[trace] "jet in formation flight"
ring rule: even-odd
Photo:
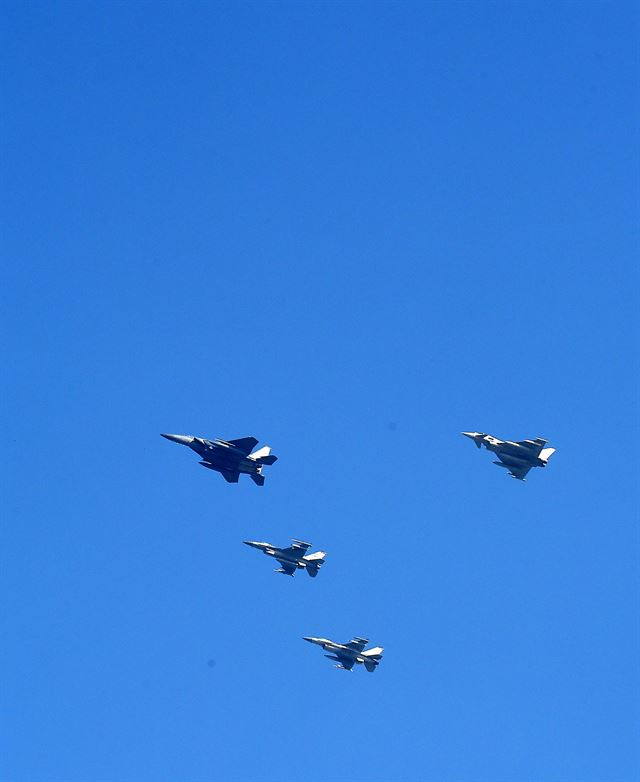
[[[320,646],[325,650],[333,653],[324,656],[337,662],[336,668],[352,671],[354,664],[364,664],[367,671],[373,672],[380,662],[384,651],[383,647],[374,647],[368,650],[364,651],[369,639],[356,637],[344,645],[324,638],[304,637],[306,641]]]
[[[316,577],[320,568],[324,563],[326,552],[320,551],[309,554],[305,553],[312,545],[292,538],[292,545],[286,548],[278,548],[269,543],[252,541],[243,541],[247,545],[261,550],[266,554],[275,558],[282,565],[275,572],[293,576],[297,569],[305,569],[310,577]]]
[[[238,483],[240,473],[248,474],[255,483],[260,486],[264,485],[265,478],[262,474],[263,465],[272,465],[277,460],[276,456],[271,454],[271,447],[263,447],[254,453],[250,453],[259,441],[255,437],[249,437],[226,441],[221,439],[210,440],[193,436],[172,434],[162,434],[162,436],[174,442],[188,446],[198,454],[201,458],[200,464],[207,468],[221,473],[226,481],[232,483]]]
[[[529,470],[534,467],[545,467],[556,449],[543,447],[549,442],[541,438],[516,442],[501,440],[491,435],[477,432],[461,432],[464,436],[471,438],[479,449],[483,445],[489,450],[494,452],[497,456],[499,461],[494,461],[493,463],[508,470],[512,477],[524,481]]]

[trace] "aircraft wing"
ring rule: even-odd
[[[293,539],[293,545],[281,550],[284,552],[292,556],[298,557],[302,557],[311,546],[311,544],[300,541]]]
[[[351,671],[355,663],[354,659],[339,656],[339,665],[343,668],[347,670]]]
[[[517,444],[525,448],[533,455],[537,458],[548,441],[541,439],[532,440],[518,441]]]
[[[297,570],[296,564],[286,560],[277,559],[281,567],[282,571],[288,575],[293,575]]]
[[[364,649],[368,642],[368,639],[365,639],[357,637],[345,644],[345,646],[355,651],[360,652]]]
[[[239,471],[223,470],[219,470],[225,480],[226,481],[232,483],[237,483],[239,479]]]
[[[521,459],[512,458],[509,454],[498,453],[498,460],[494,461],[494,464],[507,470],[515,478],[519,480],[524,480],[529,471],[534,466]]]
[[[246,437],[233,440],[228,440],[227,442],[241,451],[246,455],[248,455],[258,443],[257,439],[253,437]]]
[[[505,465],[509,473],[516,479],[524,481],[526,476],[531,469],[531,465],[523,465],[522,467],[510,466]]]
[[[291,562],[284,562],[280,559],[277,561],[280,565],[280,571],[287,574],[288,576],[292,576],[296,571],[296,566]]]

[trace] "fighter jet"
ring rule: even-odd
[[[269,543],[252,541],[244,541],[245,544],[260,550],[264,553],[277,559],[281,566],[273,572],[294,576],[296,569],[306,569],[309,576],[315,578],[326,557],[326,552],[320,551],[306,555],[306,552],[312,545],[292,538],[292,546],[285,548],[278,548]]]
[[[255,483],[260,486],[264,485],[265,478],[262,474],[263,465],[272,465],[277,460],[276,456],[271,454],[271,447],[263,447],[254,453],[250,453],[259,441],[255,437],[249,437],[227,441],[219,439],[210,440],[193,436],[170,434],[161,434],[164,438],[189,447],[197,453],[202,459],[199,463],[206,468],[219,472],[227,482],[238,483],[240,473],[248,474]]]
[[[462,432],[462,434],[472,439],[479,449],[483,445],[489,450],[494,452],[499,459],[493,463],[508,470],[512,477],[524,481],[529,470],[534,467],[545,467],[556,449],[552,448],[544,448],[548,441],[540,438],[515,442],[511,441],[503,441],[491,435],[477,432]]]
[[[337,662],[336,668],[350,671],[355,664],[364,664],[367,671],[373,672],[380,662],[384,651],[383,647],[374,647],[365,651],[363,651],[369,640],[359,637],[355,637],[346,644],[340,644],[325,638],[306,637],[302,639],[320,646],[325,650],[333,653],[324,656]]]

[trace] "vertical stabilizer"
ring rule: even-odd
[[[556,449],[552,448],[546,448],[541,451],[539,455],[539,459],[545,464],[546,464],[551,456],[555,453]]]

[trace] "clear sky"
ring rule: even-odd
[[[634,782],[639,779],[640,654],[638,558],[638,9],[631,3],[4,3],[1,23],[2,133],[2,595],[1,780],[8,782],[342,782]],[[246,478],[234,486],[198,466],[195,454],[159,437],[160,431],[227,437],[256,436],[280,457],[261,490]],[[465,429],[511,438],[546,437],[558,450],[548,467],[517,483],[460,434]],[[338,672],[301,636],[368,637],[387,651],[376,674]],[[319,578],[276,576],[273,561],[241,544],[247,538],[285,544],[294,536],[330,552]]]

